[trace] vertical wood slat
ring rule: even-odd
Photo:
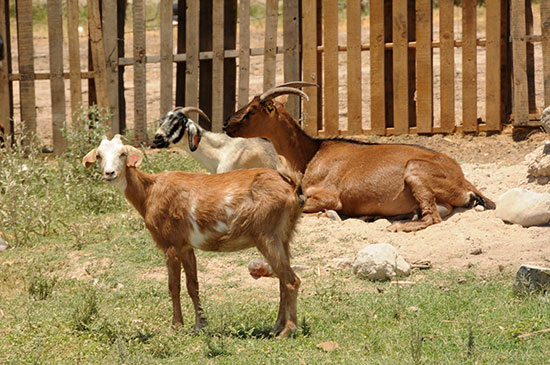
[[[102,25],[99,7],[99,0],[88,0],[88,13],[90,37],[90,41],[94,74],[97,103],[100,109],[108,112],[110,108],[107,87],[107,81],[105,63],[105,54],[104,50]],[[110,116],[110,121],[112,121],[112,116]]]
[[[317,0],[302,0],[302,31],[303,35],[302,44],[303,70],[303,81],[307,82],[318,83],[317,64],[318,60],[317,45]],[[310,98],[309,102],[304,102],[304,115],[303,128],[306,133],[311,136],[318,136],[318,88],[314,87],[308,87],[303,89]]]
[[[416,49],[417,75],[416,85],[417,95],[417,117],[416,121],[418,133],[428,133],[432,132],[433,113],[433,55],[431,43],[432,43],[432,0],[416,0],[416,39],[417,45]]]
[[[212,98],[214,102],[212,106],[212,132],[222,132],[223,120],[223,103],[221,102],[224,98],[224,7],[220,6],[213,6],[213,69]]]
[[[276,78],[276,52],[277,42],[278,0],[266,0],[266,23],[264,52],[263,89],[264,91],[275,86]]]
[[[162,118],[166,113],[172,109],[173,105],[173,35],[172,20],[173,4],[172,0],[160,0],[160,30],[161,42],[160,67],[161,71],[160,88],[160,117]]]
[[[186,26],[186,69],[185,94],[186,106],[198,106],[198,94],[199,72],[199,38],[200,34],[199,29],[199,19],[200,9],[198,1],[190,1],[187,3]],[[198,120],[195,112],[190,114],[191,118],[194,120]]]
[[[19,0],[16,2],[17,12],[17,28],[19,61],[19,70],[21,75],[20,90],[21,120],[25,122],[24,129],[24,134],[36,133],[36,109],[34,73],[33,25],[32,18],[29,14],[32,14],[32,0]]]
[[[6,135],[12,135],[10,120],[11,118],[10,106],[9,77],[8,57],[10,57],[8,49],[8,43],[10,40],[7,35],[7,28],[9,25],[9,19],[6,14],[7,2],[0,4],[0,35],[4,42],[4,58],[0,62],[0,121],[4,126]]]
[[[116,0],[117,26],[116,25],[117,37],[117,57],[125,57],[125,36],[126,14],[127,4],[126,0]],[[119,65],[117,69],[118,79],[118,100],[117,104],[118,106],[119,122],[118,124],[121,134],[126,130],[126,98],[124,88],[124,80],[125,66]]]
[[[511,9],[511,14],[514,20],[511,23],[511,31],[513,51],[513,103],[514,125],[523,125],[528,123],[529,104],[528,95],[527,66],[527,50],[525,37],[526,33],[525,10],[525,0],[512,0]]]
[[[454,37],[454,0],[440,0],[440,64],[440,119],[441,117],[440,125],[442,133],[452,133],[455,128],[455,84]]]
[[[408,46],[407,0],[397,0],[393,2],[393,41],[394,45],[393,52],[393,79],[394,101],[394,126],[396,134],[408,133],[409,129],[409,79]]]
[[[323,12],[324,17],[323,22],[324,52],[323,56],[324,78],[324,101],[325,105],[324,116],[324,131],[327,136],[337,135],[339,131],[339,117],[338,102],[339,98],[338,85],[338,4],[337,0],[326,0],[323,5]]]
[[[212,103],[213,72],[212,67],[213,59],[199,59],[199,66],[198,103],[199,106],[211,119],[213,102]],[[199,14],[200,14],[199,27],[199,32],[201,36],[199,38],[199,53],[205,51],[213,52],[213,0],[201,0]],[[207,130],[212,130],[211,121],[199,115],[198,118],[199,125]]]
[[[300,48],[299,31],[299,25],[300,21],[299,14],[299,2],[294,0],[283,0],[283,37],[284,59],[284,82],[295,81],[301,81],[300,75],[301,73],[299,46]],[[297,120],[300,118],[300,97],[295,95],[289,95],[288,100],[285,107],[292,117]]]
[[[477,62],[476,57],[477,53],[476,30],[476,0],[464,0],[462,12],[462,37],[463,41],[462,56],[463,80],[462,90],[463,88],[462,107],[462,123],[464,132],[477,132]]]
[[[70,93],[71,113],[72,121],[76,122],[77,118],[76,114],[82,104],[82,87],[81,80],[80,57],[78,23],[79,16],[78,9],[78,0],[67,0],[67,26],[69,63],[70,85]]]
[[[385,135],[385,130],[386,113],[385,110],[386,101],[385,80],[385,49],[384,22],[381,20],[384,19],[384,0],[370,0],[370,42],[371,46],[370,53],[370,67],[371,73],[370,77],[371,101],[371,132],[378,135]]]
[[[249,102],[250,56],[250,0],[240,0],[239,17],[239,66],[238,101],[238,107],[240,108],[244,106]]]
[[[177,32],[177,54],[186,54],[187,22],[187,0],[178,0],[178,13],[177,17],[178,21]],[[176,98],[175,105],[179,106],[183,106],[187,105],[185,91],[186,93],[186,76],[187,62],[178,62],[176,66]]]
[[[488,0],[486,3],[486,88],[486,127],[488,131],[501,131],[502,106],[501,95],[501,47],[501,20],[502,9],[500,0]]]
[[[133,0],[133,36],[134,78],[134,119],[135,139],[134,143],[138,144],[148,144],[147,127],[147,116],[146,79],[146,42],[145,19],[145,5],[144,0]]]
[[[415,95],[416,89],[416,49],[412,47],[408,47],[408,85],[409,119],[409,127],[413,127],[416,126],[416,99]],[[407,0],[407,38],[408,42],[416,41],[416,0]]]
[[[118,28],[117,11],[117,5],[116,0],[102,0],[102,11],[103,23],[105,31],[103,32],[106,69],[107,89],[109,102],[109,112],[111,115],[111,133],[112,135],[121,133],[120,123],[119,106],[119,95],[118,54],[118,44],[117,33],[113,31]]]
[[[65,90],[63,70],[63,37],[62,4],[61,0],[48,0],[47,4],[48,26],[49,49],[50,69],[50,85],[51,93],[52,115],[53,148],[55,154],[59,155],[64,151],[66,143],[62,132],[63,124],[66,118],[65,95]]]
[[[544,107],[550,105],[550,2],[546,1],[542,1],[540,5],[541,19],[542,48],[543,75],[544,93]]]
[[[362,78],[361,69],[362,65],[361,60],[361,5],[360,0],[348,0],[346,13],[347,29],[347,44],[348,48],[347,55],[347,85],[348,93],[347,97],[348,107],[348,126],[347,130],[349,134],[358,134],[362,133]]]

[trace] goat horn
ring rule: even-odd
[[[175,109],[174,110],[174,111],[178,111],[184,114],[185,115],[190,112],[196,112],[198,113],[208,120],[208,122],[210,122],[210,118],[200,109],[196,107],[190,106],[186,106],[188,107],[179,107]]]
[[[295,88],[304,87],[311,87],[309,86],[319,87],[319,85],[315,83],[306,82],[302,81],[291,81],[276,86],[272,89],[284,87],[291,87]]]
[[[300,90],[292,87],[277,87],[270,89],[263,93],[260,97],[260,103],[268,101],[278,96],[288,94],[294,94],[302,97],[308,101],[309,101],[309,98],[307,94]]]

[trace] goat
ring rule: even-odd
[[[300,86],[317,86],[316,84],[295,82],[275,87],[254,98],[245,106],[226,119],[224,123],[224,130],[229,136],[252,137],[263,137],[270,140],[279,154],[284,156],[294,168],[304,173],[302,184],[307,201],[303,211],[309,213],[327,210],[334,210],[348,217],[377,216],[399,216],[420,210],[421,219],[411,222],[396,222],[389,227],[389,231],[416,231],[443,221],[438,211],[436,203],[447,209],[443,216],[450,214],[453,208],[480,204],[489,209],[495,209],[495,204],[466,180],[459,164],[449,156],[416,145],[367,143],[343,138],[320,139],[308,136],[280,103],[272,99],[282,94],[295,94],[309,100],[304,92],[296,88]]]
[[[274,330],[281,337],[286,337],[297,329],[296,307],[298,291],[301,281],[291,268],[289,243],[293,235],[296,223],[302,212],[303,200],[299,195],[301,174],[289,168],[283,158],[276,169],[251,169],[211,175],[178,171],[165,172],[158,174],[148,174],[137,169],[143,159],[142,152],[131,146],[123,145],[120,135],[116,135],[111,141],[104,137],[99,146],[83,157],[83,166],[88,167],[99,160],[103,180],[117,186],[144,219],[146,225],[158,247],[164,252],[168,271],[168,279],[173,308],[173,325],[179,326],[183,325],[180,301],[181,267],[185,270],[187,291],[193,302],[195,313],[195,331],[199,331],[206,322],[199,299],[196,261],[194,249],[227,252],[256,247],[269,263],[280,282],[280,307]]]
[[[194,158],[204,166],[210,173],[219,173],[242,169],[257,168],[262,167],[275,169],[279,161],[277,154],[272,144],[267,140],[260,138],[247,139],[243,138],[232,138],[225,134],[206,131],[185,115],[189,112],[195,111],[208,118],[202,110],[194,107],[177,107],[165,115],[161,120],[161,124],[155,134],[152,147],[157,148],[168,147],[171,143],[177,146],[181,145]],[[188,135],[187,139],[183,138],[186,131]],[[202,147],[198,148],[199,142]]]

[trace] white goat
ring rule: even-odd
[[[219,173],[242,169],[257,168],[262,167],[275,169],[279,161],[276,150],[268,140],[260,138],[232,138],[225,134],[209,132],[187,117],[188,112],[195,111],[207,118],[206,114],[196,107],[178,107],[167,113],[161,120],[161,124],[155,134],[152,148],[159,148],[168,147],[171,143],[177,146],[181,146],[194,158],[204,166],[210,173]],[[183,138],[186,130],[189,138]]]
[[[195,311],[195,331],[199,330],[205,323],[199,299],[195,248],[208,251],[234,251],[256,247],[269,263],[280,282],[280,303],[278,316],[274,329],[283,338],[295,331],[297,326],[296,305],[300,280],[290,266],[289,244],[304,203],[303,197],[299,196],[301,175],[288,167],[286,160],[282,159],[276,170],[270,169],[250,169],[210,175],[177,171],[164,172],[159,174],[147,174],[137,169],[143,158],[142,153],[134,147],[124,145],[117,134],[111,141],[104,137],[98,148],[92,150],[82,159],[85,168],[99,161],[104,180],[117,186],[143,217],[146,225],[157,245],[165,253],[169,284],[173,307],[173,325],[183,325],[180,301],[181,267],[185,270],[187,290],[193,302]]]

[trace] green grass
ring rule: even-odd
[[[515,297],[511,291],[511,275],[479,276],[473,271],[415,273],[409,280],[417,282],[409,287],[359,280],[343,269],[318,277],[314,270],[303,272],[298,305],[299,329],[293,338],[281,340],[272,337],[269,331],[275,320],[279,296],[277,291],[260,286],[244,287],[234,274],[246,272],[246,263],[257,254],[252,250],[228,254],[197,252],[202,301],[210,324],[200,335],[193,335],[193,312],[191,302],[183,288],[182,295],[185,327],[177,331],[171,328],[171,304],[165,280],[154,280],[147,273],[164,271],[164,260],[145,228],[142,219],[114,188],[101,181],[96,168],[83,169],[80,157],[98,144],[103,131],[101,113],[83,111],[79,127],[66,133],[69,145],[66,155],[56,158],[42,157],[33,146],[19,146],[0,153],[0,229],[12,247],[0,253],[0,363],[202,363],[238,364],[261,363],[315,364],[324,363],[360,364],[444,364],[545,363],[550,355],[549,333],[520,340],[520,334],[550,327],[550,305],[536,297]],[[198,170],[199,166],[193,161],[170,151],[147,156],[142,166],[147,172],[174,169]],[[336,341],[340,347],[330,353],[316,346],[326,341]],[[310,250],[305,243],[293,245],[295,258]],[[214,275],[206,272],[213,262],[225,269]]]

